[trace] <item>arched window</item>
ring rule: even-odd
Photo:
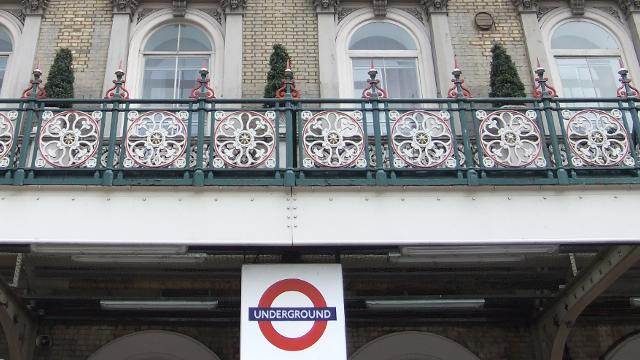
[[[195,86],[199,70],[203,67],[212,68],[214,49],[212,40],[199,27],[188,24],[170,24],[162,27],[153,32],[146,41],[143,48],[144,65],[142,87],[142,98],[167,99],[184,99],[189,97],[191,89]]]
[[[9,59],[10,56],[13,50],[13,46],[11,36],[5,27],[0,26],[0,88],[2,88]]]
[[[551,33],[549,48],[555,64],[560,83],[561,95],[565,97],[614,97],[618,86],[618,71],[620,67],[620,61],[624,59],[624,54],[618,38],[610,30],[599,24],[587,19],[571,19],[556,26]]]
[[[336,60],[338,73],[339,93],[341,97],[360,97],[367,85],[368,73],[373,63],[378,73],[377,77],[390,98],[408,98],[435,97],[437,92],[429,28],[402,9],[389,8],[385,18],[376,17],[372,9],[365,8],[354,11],[338,23],[336,30]]]
[[[400,98],[421,98],[420,81],[418,74],[418,51],[416,42],[406,29],[394,23],[386,21],[372,21],[358,28],[349,39],[348,54],[351,64],[353,79],[354,96],[358,97],[367,84],[368,72],[373,64],[378,71],[378,77],[381,81],[381,85],[387,92],[389,97]]]

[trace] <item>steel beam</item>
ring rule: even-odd
[[[562,360],[566,341],[571,330],[577,318],[587,306],[591,303],[631,267],[640,260],[640,246],[624,245],[626,246],[615,246],[601,252],[589,266],[581,271],[578,275],[560,294],[554,301],[546,306],[538,318],[536,325],[542,350],[541,354],[543,360]]]
[[[35,340],[36,327],[26,308],[21,303],[12,290],[5,282],[0,280],[0,321],[8,346],[10,360],[28,360],[32,359],[33,351]]]

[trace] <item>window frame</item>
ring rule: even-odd
[[[622,59],[626,68],[630,70],[630,75],[638,74],[640,77],[640,69],[629,30],[626,21],[620,20],[605,12],[598,9],[587,7],[584,15],[579,17],[573,16],[569,8],[562,8],[554,9],[543,17],[540,23],[540,27],[545,44],[545,50],[547,54],[550,77],[553,81],[551,83],[556,89],[561,97],[564,91],[556,58],[589,58],[616,57]],[[573,21],[589,22],[600,27],[611,34],[618,45],[618,49],[551,49],[551,40],[554,33],[560,26]],[[611,98],[616,97],[615,93],[606,96]]]
[[[430,39],[430,31],[427,25],[420,22],[415,18],[401,9],[389,8],[385,18],[376,17],[371,8],[356,10],[343,19],[338,25],[336,31],[336,56],[338,69],[339,93],[340,98],[353,98],[353,66],[352,57],[371,58],[380,58],[384,57],[393,58],[416,58],[419,87],[422,98],[435,98],[437,93],[435,70],[432,54],[432,45]],[[349,50],[349,44],[354,33],[363,26],[375,21],[388,22],[399,26],[409,34],[414,40],[417,50]],[[410,57],[407,52],[415,52],[418,56]]]
[[[187,9],[185,16],[180,18],[175,18],[171,9],[164,9],[153,13],[136,25],[130,37],[129,53],[127,63],[127,76],[129,88],[132,98],[142,98],[146,52],[144,48],[149,38],[158,30],[167,25],[180,24],[194,26],[204,32],[211,42],[212,50],[209,60],[208,68],[210,72],[211,84],[219,95],[224,79],[224,57],[225,49],[224,32],[220,24],[208,14],[196,9]],[[170,51],[170,55],[176,53]]]
[[[12,50],[10,53],[2,52],[0,56],[7,56],[7,62],[3,82],[0,88],[0,98],[12,98],[19,97],[28,85],[30,78],[21,78],[22,68],[34,59],[20,59],[16,57],[16,53],[24,52],[26,46],[35,46],[35,44],[20,44],[20,40],[22,36],[23,28],[23,24],[18,21],[16,17],[3,10],[0,10],[0,24],[8,34],[12,43]],[[30,74],[33,69],[29,68],[28,73]],[[27,69],[23,72],[27,73]]]
[[[214,42],[210,35],[203,29],[190,23],[187,23],[178,21],[164,24],[156,28],[148,34],[142,45],[141,54],[143,58],[142,69],[141,68],[142,86],[140,96],[142,99],[144,92],[144,82],[145,72],[147,71],[146,64],[146,60],[150,58],[168,58],[175,59],[174,73],[173,98],[179,100],[177,92],[178,90],[177,84],[178,78],[178,59],[187,58],[208,57],[209,59],[207,68],[212,68],[212,59],[214,59],[215,53],[216,51]],[[150,38],[159,30],[172,25],[179,25],[178,38],[178,46],[176,51],[147,51],[145,48]],[[212,49],[208,51],[180,51],[179,46],[182,26],[192,26],[203,32],[203,33],[209,41]],[[196,86],[195,80],[193,86]]]

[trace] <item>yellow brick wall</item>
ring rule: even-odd
[[[529,64],[526,49],[525,41],[519,15],[511,0],[451,0],[448,5],[450,27],[454,51],[457,56],[467,86],[471,89],[475,96],[488,96],[489,91],[489,78],[492,46],[496,42],[503,44],[515,63],[525,87],[525,92],[530,95],[532,88],[532,71]],[[481,31],[475,26],[474,16],[481,11],[486,11],[493,15],[495,22],[494,29],[487,31]]]
[[[263,97],[264,88],[269,67],[269,58],[271,54],[273,44],[280,43],[286,47],[292,59],[297,88],[302,91],[302,97],[319,97],[319,91],[317,18],[315,8],[310,0],[249,0],[245,9],[243,28],[243,96],[248,98],[255,97]]]
[[[40,36],[37,57],[46,79],[57,49],[65,47],[70,49],[74,55],[73,66],[76,79],[75,84],[75,96],[79,98],[102,98],[101,89],[104,77],[112,19],[112,0],[50,0],[49,5],[44,14]]]

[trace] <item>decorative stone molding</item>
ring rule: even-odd
[[[338,23],[342,21],[345,18],[352,13],[357,10],[359,10],[359,8],[340,8],[337,15]]]
[[[150,15],[162,9],[158,8],[142,8],[138,13],[137,19],[137,23],[139,23],[144,19]]]
[[[23,8],[23,12],[26,14],[42,14],[47,7],[48,5],[49,0],[23,0],[21,1]]]
[[[595,8],[607,13],[608,14],[614,18],[615,18],[620,21],[622,20],[619,11],[613,6],[607,6],[605,7],[595,7]]]
[[[570,0],[570,5],[571,11],[573,15],[584,15],[585,11],[585,0]]]
[[[186,13],[187,5],[187,0],[173,0],[172,3],[173,15],[177,17],[184,17]]]
[[[220,24],[224,23],[223,22],[223,16],[220,10],[219,9],[211,8],[200,8],[197,10],[199,10],[205,13],[214,19]]]
[[[520,13],[525,12],[533,12],[537,13],[539,10],[539,0],[512,0],[512,1],[514,5]]]
[[[338,7],[340,3],[340,0],[313,0],[313,4],[316,8],[316,11],[320,13],[323,12],[331,12],[331,13],[335,12]]]
[[[542,7],[542,6],[538,8],[537,14],[537,18],[539,21],[548,13],[553,10],[557,9],[559,7]]]
[[[17,19],[23,24],[24,24],[25,18],[25,14],[23,10],[24,9],[3,9],[3,10],[12,15]]]
[[[630,14],[634,12],[640,12],[640,0],[618,0],[619,6],[624,14],[628,16]]]
[[[408,13],[413,16],[417,19],[422,23],[424,23],[424,18],[421,9],[417,8],[402,8],[402,10]]]
[[[448,0],[423,0],[422,2],[425,7],[425,9],[428,14],[435,13],[445,13],[447,12],[448,4]]]
[[[225,12],[238,12],[242,13],[243,12],[245,7],[246,7],[246,0],[223,0],[221,5]]]
[[[135,13],[136,10],[138,5],[138,0],[112,0],[113,8],[113,12],[116,13],[122,13],[131,14]]]
[[[388,0],[373,0],[373,11],[375,16],[379,16],[382,17],[386,16],[387,10]]]

